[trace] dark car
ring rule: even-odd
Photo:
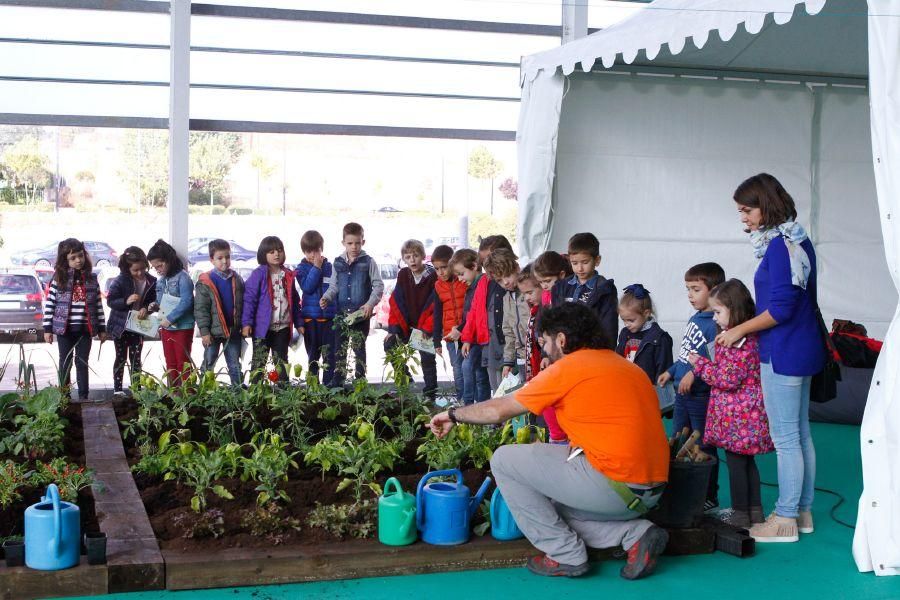
[[[207,262],[210,260],[208,246],[208,242],[203,242],[189,249],[187,258],[190,265],[202,262]],[[228,240],[231,250],[231,261],[246,261],[250,260],[255,261],[257,256],[257,252],[246,249],[232,240]]]
[[[25,269],[1,269],[0,274],[0,334],[13,337],[13,342],[30,341],[41,330],[43,313],[42,304],[44,298],[41,283],[33,271]]]
[[[11,263],[18,266],[32,266],[43,269],[50,268],[55,266],[58,247],[58,243],[54,243],[44,247],[15,253],[10,256]],[[89,256],[94,267],[104,267],[117,265],[118,255],[110,245],[104,242],[92,241],[84,241],[85,250]]]

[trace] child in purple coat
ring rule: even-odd
[[[762,397],[758,337],[751,333],[744,340],[730,347],[716,345],[713,359],[708,359],[693,352],[688,358],[695,375],[711,386],[711,394],[703,443],[724,448],[729,474],[733,513],[729,520],[735,526],[749,528],[751,523],[761,523],[766,520],[762,508],[759,473],[754,459],[755,455],[771,452],[774,448]],[[740,280],[731,279],[713,288],[708,299],[716,323],[723,332],[755,316],[755,306],[749,291]]]

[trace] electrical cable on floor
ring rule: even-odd
[[[832,507],[829,512],[830,518],[838,524],[855,531],[855,525],[847,523],[839,518],[835,515],[836,510],[845,502],[845,498],[839,493],[829,489],[816,487],[816,491],[828,494],[835,496],[838,500]],[[778,488],[777,483],[772,483],[761,481],[761,485]]]

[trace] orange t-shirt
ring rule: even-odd
[[[642,369],[610,350],[596,350],[584,349],[568,354],[540,373],[514,395],[516,400],[530,411],[538,415],[549,406],[553,406],[560,425],[568,435],[572,445],[581,447],[590,463],[609,478],[623,483],[646,484],[668,481],[669,449],[659,410],[658,399],[652,384]]]

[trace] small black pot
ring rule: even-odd
[[[24,565],[25,549],[24,541],[20,540],[6,540],[2,545],[4,550],[6,565],[8,567],[18,567]]]
[[[106,554],[106,543],[107,541],[106,534],[102,532],[89,532],[84,534],[84,542],[87,552],[88,565],[99,565],[106,564],[107,557]]]

